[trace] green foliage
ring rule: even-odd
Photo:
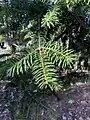
[[[73,54],[73,50],[67,50],[65,47],[63,50],[63,46],[59,46],[61,45],[57,43],[59,42],[48,42],[48,44],[43,45],[45,46],[39,46],[41,47],[34,49],[36,50],[31,50],[31,49],[27,52],[30,52],[23,58],[17,62],[15,61],[14,65],[9,69],[8,74],[13,77],[15,74],[20,75],[20,73],[24,74],[25,70],[27,72],[28,69],[31,69],[33,76],[34,81],[35,79],[35,84],[37,84],[41,89],[45,88],[45,89],[49,87],[52,90],[57,90],[59,86],[57,80],[57,76],[55,68],[55,64],[58,64],[56,65],[61,66],[62,64],[62,68],[71,67],[76,60],[77,56],[76,54]]]
[[[50,40],[50,38],[48,39],[46,35],[47,35],[47,30],[50,29],[54,28],[55,26],[60,25],[59,22],[60,22],[59,17],[63,14],[63,10],[61,6],[68,7],[67,6],[67,4],[62,1],[61,0],[59,1],[55,0],[52,2],[52,6],[49,7],[48,2],[46,1],[39,1],[41,0],[31,2],[27,0],[25,4],[23,0],[19,1],[18,0],[18,5],[16,0],[12,0],[10,4],[11,4],[11,8],[9,10],[8,7],[9,8],[8,4],[6,4],[8,8],[7,8],[11,14],[6,16],[8,18],[6,22],[7,23],[10,30],[8,33],[9,35],[9,32],[11,36],[10,39],[11,40],[13,33],[13,42],[21,40],[23,41],[27,39],[29,39],[29,41],[31,41],[30,49],[23,55],[20,50],[21,55],[18,58],[16,54],[15,56],[11,56],[12,60],[13,58],[12,67],[8,70],[8,74],[13,77],[18,75],[19,77],[22,73],[23,74],[29,70],[31,71],[33,75],[33,79],[38,86],[42,89],[50,87],[49,88],[52,90],[57,90],[58,84],[56,71],[55,66],[57,66],[63,69],[69,68],[73,68],[72,67],[77,59],[77,54],[75,54],[73,50],[69,49],[63,45],[64,46],[60,45],[63,44],[61,42],[49,41],[47,43],[47,39]],[[16,28],[14,27],[15,25],[16,27]],[[45,34],[42,33],[45,32]],[[60,16],[59,14],[60,11]],[[61,8],[61,12],[60,10]],[[23,11],[24,9],[24,13]],[[34,9],[34,13],[33,11]]]
[[[60,44],[58,43],[60,42],[51,42],[47,43],[47,44],[45,49],[48,54],[48,55],[53,63],[58,65],[59,66],[63,68],[65,68],[70,67],[68,68],[72,67],[75,61],[78,60],[77,55],[78,54],[75,54],[73,50],[69,50],[65,47]]]
[[[43,51],[40,51],[39,57],[38,55],[37,58],[35,61],[33,68],[33,73],[35,80],[36,84],[38,84],[38,85],[41,89],[45,88],[45,89],[49,87],[49,89],[50,87],[52,91],[54,88],[54,87],[58,87],[55,85],[57,85],[57,81],[55,77],[55,71],[54,66],[48,59],[44,53],[43,55]]]
[[[72,30],[76,25],[81,24],[80,20],[84,20],[81,14],[83,14],[82,10],[80,14],[76,14],[79,8],[81,10],[80,6],[82,7],[85,1],[80,1],[72,0],[74,1],[68,0],[69,1],[58,0],[60,1],[55,0],[49,5],[48,1],[35,0],[30,2],[31,1],[26,0],[25,2],[21,0],[19,1],[12,0],[10,4],[11,8],[7,3],[3,4],[4,6],[5,4],[5,10],[8,14],[7,15],[4,11],[4,15],[2,14],[5,25],[8,31],[6,32],[6,36],[9,36],[10,42],[11,45],[18,41],[18,43],[22,43],[22,47],[25,41],[27,46],[27,41],[31,42],[30,43],[30,49],[23,56],[23,52],[19,51],[19,55],[21,52],[21,55],[17,57],[16,52],[14,57],[14,55],[10,56],[13,60],[13,66],[9,69],[8,74],[13,77],[17,75],[19,75],[23,74],[29,70],[31,71],[33,75],[33,79],[37,85],[41,88],[46,88],[50,87],[52,90],[55,89],[55,86],[58,86],[57,76],[56,72],[55,67],[56,66],[63,69],[70,68],[74,65],[75,61],[78,60],[77,53],[76,55],[74,50],[70,49],[70,45],[67,45],[67,39],[70,39],[69,42],[71,40],[70,36],[69,32],[75,30],[76,28]],[[55,40],[60,40],[64,42],[58,42],[60,41],[56,42]],[[68,37],[64,40],[64,36]],[[74,8],[72,9],[70,11],[70,8]],[[70,27],[74,24],[72,28]],[[4,16],[6,16],[5,18],[4,20]],[[0,6],[3,7],[2,5]],[[61,44],[63,43],[64,45]]]
[[[57,12],[54,8],[53,10],[49,10],[46,14],[42,20],[42,27],[45,27],[46,26],[50,28],[50,26],[53,26],[53,28],[56,22],[57,24],[58,20],[57,16]]]

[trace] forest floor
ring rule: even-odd
[[[76,85],[68,90],[67,90],[63,92],[59,92],[58,94],[61,99],[58,103],[57,100],[54,96],[49,96],[51,97],[47,98],[47,101],[49,105],[50,106],[52,107],[52,111],[55,111],[50,113],[52,114],[48,113],[51,111],[43,111],[41,120],[90,120],[90,83],[85,83],[87,84],[83,83],[85,84]]]
[[[29,120],[90,120],[90,83],[82,83],[84,84],[76,85],[73,87],[72,87],[65,91],[58,92],[57,94],[59,95],[60,99],[59,103],[54,95],[53,97],[53,95],[45,98],[45,100],[48,106],[47,108],[48,108],[47,110],[43,108],[41,108],[40,113],[39,119],[38,117],[37,119],[33,117],[31,119],[26,119]],[[4,117],[0,117],[0,120],[12,120],[8,118],[7,119]],[[34,111],[32,115],[33,116],[34,116]]]

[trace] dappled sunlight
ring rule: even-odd
[[[0,120],[90,120],[90,0],[1,0],[0,3]]]

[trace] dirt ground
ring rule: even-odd
[[[50,96],[44,100],[47,102],[45,103],[49,105],[48,106],[44,106],[44,107],[48,107],[48,109],[46,110],[42,108],[40,111],[40,116],[37,118],[27,119],[28,120],[90,120],[90,83],[88,83],[84,84],[86,83],[78,85],[77,85],[67,90],[62,92],[58,92],[59,98],[60,96],[60,101],[58,102],[55,96]],[[4,117],[0,117],[0,120],[12,120],[8,118],[7,119]]]
[[[54,96],[49,97],[49,99],[47,99],[47,103],[48,102],[51,107],[52,105],[52,110],[55,111],[50,114],[49,112],[51,111],[44,112],[46,111],[43,111],[41,120],[90,120],[90,83],[86,83],[88,84],[84,84],[76,86],[73,88],[72,88],[69,90],[63,92],[59,92],[58,94],[61,99],[58,103],[57,100]]]

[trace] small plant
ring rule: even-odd
[[[58,1],[55,0],[53,4],[54,4],[51,9],[50,7],[48,8],[49,10],[45,12],[47,13],[40,12],[42,13],[38,13],[37,18],[38,19],[33,18],[33,22],[37,23],[37,27],[36,32],[31,33],[36,35],[33,35],[33,40],[31,44],[30,45],[28,50],[26,50],[25,54],[24,54],[20,52],[20,56],[18,56],[16,60],[15,56],[13,54],[12,58],[9,58],[13,60],[12,66],[8,71],[8,76],[9,74],[12,78],[13,77],[16,75],[21,76],[19,75],[23,74],[29,70],[32,74],[33,76],[33,78],[32,78],[35,84],[41,89],[45,89],[49,88],[51,91],[55,90],[56,92],[59,88],[60,90],[61,85],[59,84],[58,83],[58,77],[56,71],[55,66],[61,67],[63,68],[72,67],[75,62],[77,59],[77,54],[75,54],[73,50],[68,50],[68,48],[64,46],[63,47],[60,41],[60,43],[56,41],[48,40],[48,43],[47,41],[47,37],[45,40],[45,36],[41,33],[43,32],[42,29],[46,30],[52,26],[54,27],[55,23],[56,25],[58,21]],[[43,3],[41,1],[35,2],[34,0],[33,7],[35,4],[35,7],[42,7],[41,5],[45,4],[45,6],[47,2]],[[31,28],[33,27],[31,24]],[[13,57],[15,59],[12,59]],[[32,23],[32,20],[31,21]],[[30,28],[29,29],[30,31]]]

